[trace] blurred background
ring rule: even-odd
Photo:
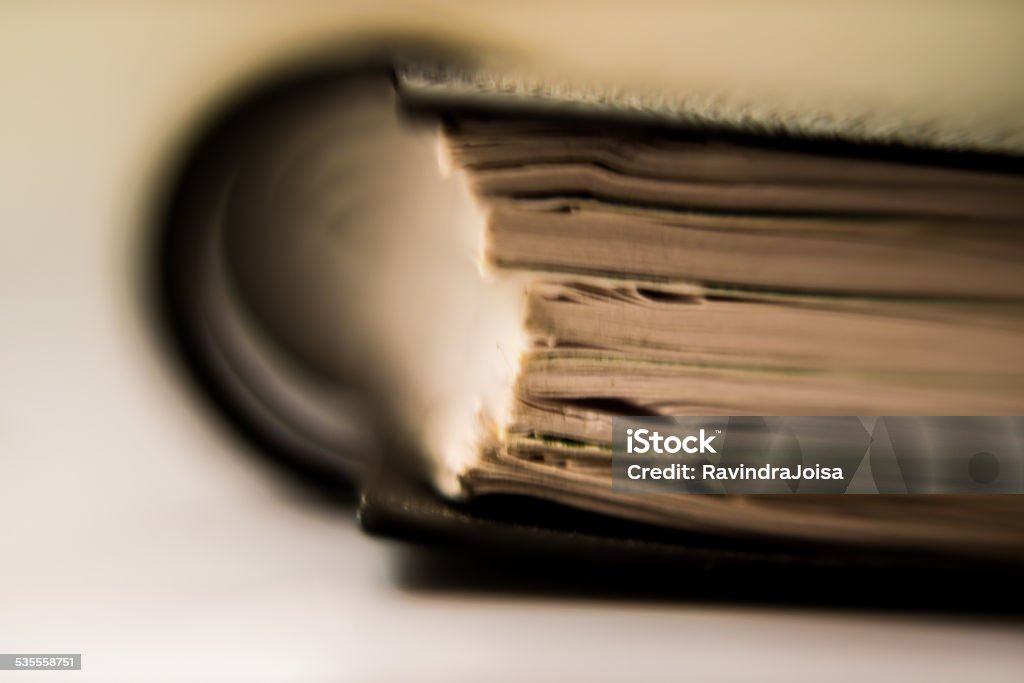
[[[664,88],[690,92],[724,108],[756,102],[805,116],[827,111],[887,120],[943,121],[951,133],[1018,130],[1024,87],[1018,76],[1024,19],[1020,5],[997,3],[668,3],[246,2],[7,2],[0,3],[0,630],[0,652],[75,652],[84,655],[81,673],[0,673],[0,679],[159,680],[677,680],[684,675],[707,680],[771,679],[1019,680],[1024,661],[1019,619],[765,605],[703,599],[696,589],[689,600],[621,599],[590,591],[510,591],[453,580],[421,580],[427,572],[407,549],[361,535],[348,508],[312,498],[253,457],[253,449],[198,394],[163,337],[151,297],[153,228],[169,175],[212,114],[267,74],[340,59],[381,36],[412,36],[450,45],[491,68],[648,91]]]

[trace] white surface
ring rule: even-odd
[[[344,516],[291,499],[193,397],[156,341],[139,292],[147,202],[159,178],[160,163],[211,97],[298,45],[320,44],[359,11],[311,1],[307,12],[293,3],[242,11],[227,3],[166,3],[136,12],[127,5],[5,3],[0,11],[0,544],[0,652],[82,652],[85,666],[80,673],[0,674],[13,680],[509,680],[744,679],[1019,680],[1024,658],[1020,628],[936,619],[538,599],[407,591],[392,583],[393,547],[362,536]]]

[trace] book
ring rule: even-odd
[[[243,421],[292,456],[336,467],[363,483],[383,468],[428,485],[437,504],[468,510],[484,499],[512,500],[505,514],[515,520],[517,500],[535,499],[656,530],[753,543],[805,544],[827,554],[847,547],[892,555],[923,553],[976,561],[1020,563],[1024,554],[1024,507],[1013,495],[700,495],[678,492],[624,493],[613,488],[613,420],[623,417],[720,416],[1012,416],[1024,414],[1024,241],[1024,176],[1013,136],[975,138],[884,126],[811,127],[804,119],[697,117],[685,102],[641,99],[558,84],[550,87],[417,63],[363,67],[250,102],[198,160],[173,205],[168,263],[171,308],[189,355]],[[410,504],[389,498],[408,524]],[[1012,458],[1002,477],[1022,477]]]

